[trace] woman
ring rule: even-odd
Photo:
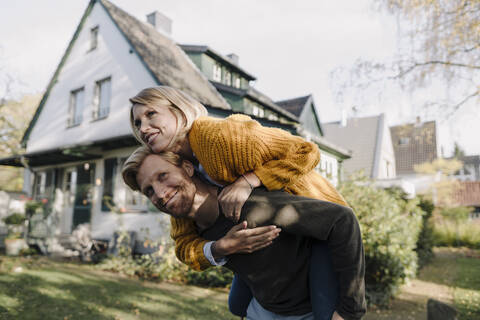
[[[198,160],[200,171],[204,171],[213,182],[225,186],[219,197],[220,204],[225,215],[236,221],[239,217],[242,206],[254,188],[263,185],[270,190],[283,189],[289,193],[347,205],[342,197],[329,182],[313,170],[319,161],[319,152],[315,145],[280,129],[263,127],[257,122],[244,115],[234,115],[224,119],[207,118],[207,111],[201,104],[181,91],[169,87],[161,86],[143,90],[130,100],[132,104],[130,118],[133,131],[137,139],[151,148],[153,152],[172,151],[188,159]],[[336,284],[326,245],[317,242],[312,248],[312,264],[316,267],[311,269],[312,307],[317,319],[331,319],[334,310],[336,294]],[[172,237],[176,243],[176,253],[178,258],[194,269],[202,270],[212,265],[204,254],[204,247],[207,241],[199,237],[192,222],[187,220],[172,218]],[[241,315],[248,305],[248,297],[246,305],[241,304],[236,296],[249,293],[245,287],[235,278],[229,302],[233,314]],[[233,253],[217,242],[212,244],[212,252],[220,256]]]

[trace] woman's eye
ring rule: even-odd
[[[147,117],[150,118],[157,112],[153,111],[148,111],[146,114]]]

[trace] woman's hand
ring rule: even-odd
[[[274,226],[266,226],[247,229],[247,222],[245,220],[231,228],[229,232],[222,238],[214,242],[211,248],[213,257],[217,260],[218,259],[234,253],[251,253],[270,245],[275,238],[279,235],[281,228]]]
[[[253,172],[249,172],[239,177],[236,181],[229,185],[224,188],[219,195],[218,198],[223,214],[228,218],[235,222],[239,220],[242,207],[252,192],[253,188],[260,186],[261,182],[258,178]]]

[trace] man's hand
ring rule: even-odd
[[[218,200],[222,210],[223,214],[228,218],[235,222],[239,220],[242,207],[252,192],[253,188],[257,187],[261,185],[261,183],[257,176],[252,172],[251,172],[239,177],[236,181],[229,185],[224,188],[218,196]]]
[[[245,220],[231,228],[231,230],[222,238],[214,242],[211,248],[212,254],[216,260],[228,255],[236,253],[251,253],[270,245],[275,238],[279,235],[281,229],[275,226],[268,226],[258,227],[251,229],[247,229],[247,222]]]
[[[331,320],[344,320],[344,318],[342,317],[335,311],[332,316]]]

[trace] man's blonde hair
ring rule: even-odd
[[[140,134],[134,123],[133,106],[136,104],[142,105],[154,108],[158,108],[158,105],[166,102],[170,104],[169,108],[173,113],[177,119],[177,131],[175,136],[167,147],[167,150],[171,150],[179,141],[183,141],[190,130],[195,120],[201,116],[206,116],[208,113],[205,107],[199,102],[187,94],[174,88],[166,86],[158,86],[144,89],[135,96],[129,99],[132,104],[130,111],[130,122],[134,135],[138,141],[144,144],[140,136]]]
[[[173,164],[173,165],[180,166],[182,162],[182,158],[178,155],[174,153],[170,152],[165,152],[154,154],[149,148],[145,146],[141,146],[135,150],[125,162],[122,169],[122,176],[124,181],[132,190],[136,191],[140,191],[140,187],[137,182],[137,175],[140,167],[144,161],[148,156],[153,154],[161,157],[165,160]]]

